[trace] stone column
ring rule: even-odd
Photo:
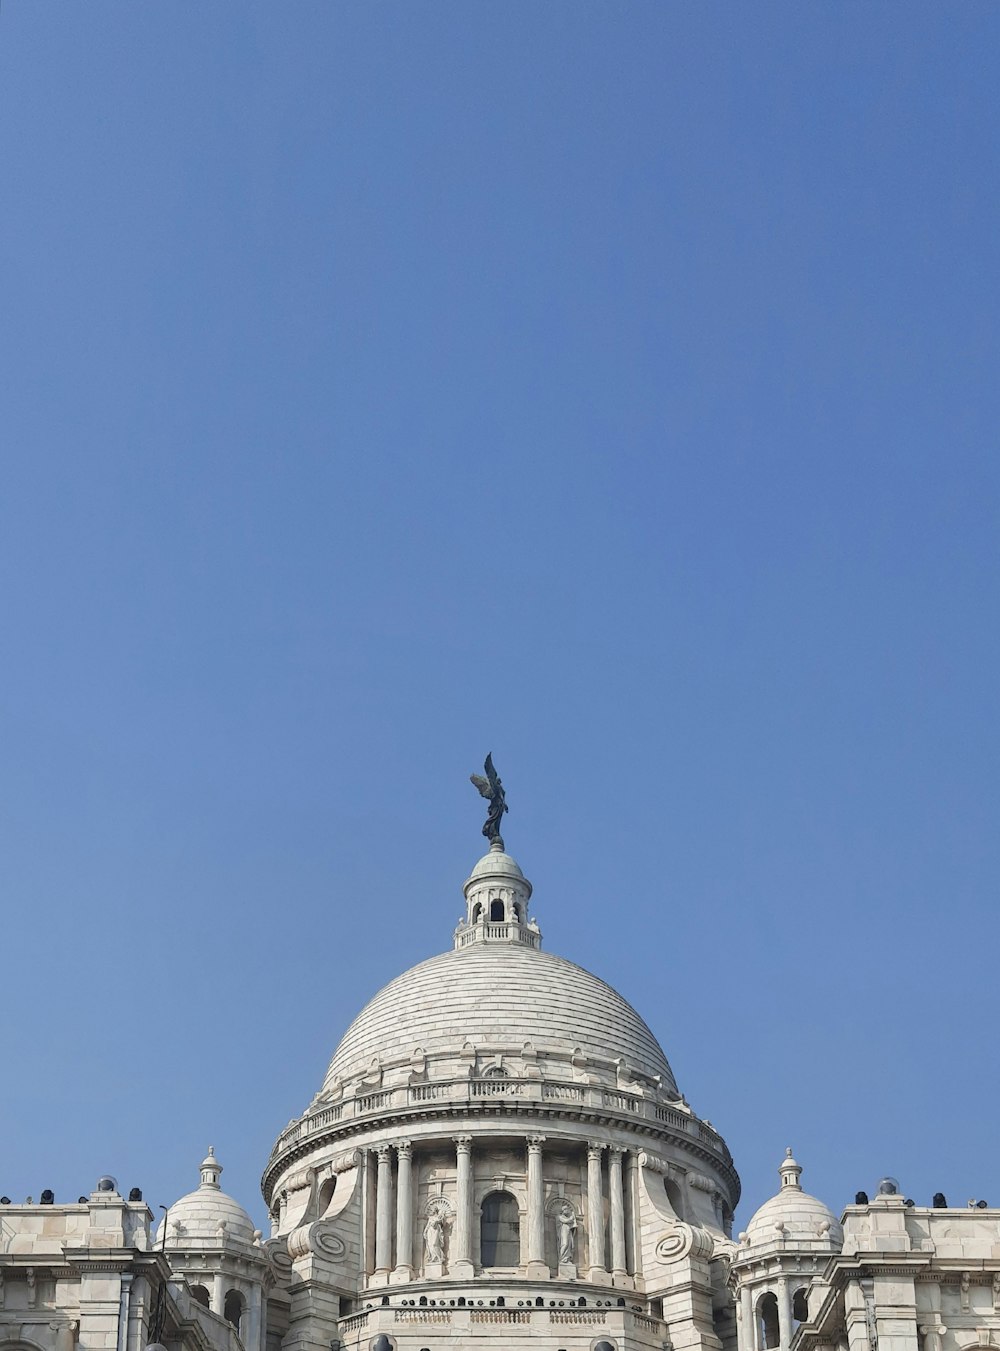
[[[386,1279],[391,1265],[391,1247],[392,1239],[391,1216],[391,1147],[385,1143],[377,1148],[376,1217],[375,1259],[375,1276]]]
[[[739,1351],[756,1351],[756,1332],[753,1308],[752,1294],[749,1286],[745,1285],[740,1289],[740,1300]]]
[[[214,1274],[212,1303],[211,1304],[212,1311],[219,1315],[220,1317],[224,1317],[225,1300],[225,1275],[220,1271]]]
[[[637,1240],[638,1226],[638,1172],[636,1155],[630,1151],[625,1157],[625,1214],[626,1264],[628,1273],[632,1277],[639,1275],[640,1258]]]
[[[776,1292],[778,1308],[779,1334],[779,1344],[783,1351],[787,1351],[792,1337],[791,1300],[788,1277],[780,1276],[776,1283],[777,1287]]]
[[[472,1158],[471,1154],[472,1136],[464,1135],[455,1138],[457,1166],[456,1179],[456,1210],[448,1265],[450,1274],[464,1278],[474,1276],[471,1235],[472,1219]]]
[[[133,1273],[124,1271],[121,1275],[120,1296],[120,1307],[118,1333],[118,1351],[126,1351],[129,1317],[130,1292],[133,1279]]]
[[[250,1288],[246,1311],[247,1325],[246,1332],[243,1338],[245,1351],[261,1351],[261,1287],[255,1282]]]
[[[412,1159],[412,1145],[408,1139],[397,1143],[398,1172],[397,1177],[396,1241],[396,1264],[393,1275],[396,1280],[409,1280],[412,1276],[413,1256],[412,1251],[413,1229],[413,1199],[411,1163]]]
[[[857,1279],[847,1281],[844,1293],[845,1321],[849,1351],[873,1351],[869,1335],[868,1314],[865,1297],[861,1281]]]
[[[528,1136],[527,1145],[527,1273],[529,1278],[546,1278],[551,1274],[545,1262],[545,1230],[544,1189],[542,1158],[542,1146],[546,1137],[539,1135]]]
[[[605,1259],[603,1194],[602,1179],[602,1156],[603,1146],[600,1142],[589,1141],[587,1151],[587,1197],[588,1211],[589,1279],[600,1281],[607,1276]]]
[[[612,1276],[616,1283],[623,1283],[627,1275],[624,1224],[624,1209],[622,1160],[625,1152],[624,1147],[612,1145],[609,1149],[609,1178],[612,1266]]]

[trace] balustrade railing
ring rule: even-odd
[[[377,1092],[357,1098],[357,1114],[362,1115],[378,1110],[383,1110],[391,1104],[395,1092],[391,1089]]]
[[[350,1315],[343,1317],[339,1320],[339,1330],[343,1333],[351,1333],[365,1327],[369,1318],[369,1311],[365,1310],[356,1314]]]
[[[624,1093],[603,1090],[603,1105],[614,1107],[620,1110],[638,1114],[640,1100]]]
[[[471,1311],[470,1322],[475,1323],[508,1324],[526,1324],[531,1322],[531,1316],[529,1311],[494,1309],[475,1309]]]
[[[632,1323],[635,1328],[653,1333],[661,1333],[665,1331],[665,1324],[660,1320],[651,1316],[638,1312],[632,1311],[630,1315]]]
[[[478,942],[503,940],[516,941],[529,947],[537,949],[540,943],[540,934],[536,929],[514,922],[496,922],[482,921],[457,930],[455,937],[457,947],[462,948]]]
[[[555,1100],[581,1103],[584,1099],[584,1090],[581,1086],[548,1082],[542,1082],[542,1097],[546,1100]]]
[[[349,1120],[402,1107],[418,1108],[430,1102],[456,1102],[514,1098],[611,1110],[654,1121],[697,1139],[724,1159],[730,1159],[725,1145],[714,1129],[668,1105],[619,1089],[554,1080],[489,1075],[377,1089],[322,1108],[292,1124],[279,1136],[271,1155],[271,1162],[303,1137],[319,1132],[344,1120]]]
[[[522,1088],[521,1082],[505,1077],[498,1076],[486,1078],[470,1080],[471,1095],[475,1097],[486,1097],[515,1096],[520,1095]]]

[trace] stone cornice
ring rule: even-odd
[[[549,1102],[506,1101],[490,1098],[481,1101],[428,1103],[402,1106],[379,1115],[334,1122],[296,1141],[269,1161],[261,1181],[262,1196],[270,1209],[277,1180],[291,1165],[334,1143],[356,1141],[358,1137],[391,1128],[412,1138],[415,1145],[431,1142],[412,1135],[411,1126],[416,1121],[448,1123],[441,1135],[451,1139],[455,1130],[492,1121],[523,1122],[524,1135],[536,1133],[538,1122],[572,1122],[582,1124],[592,1140],[594,1125],[615,1129],[653,1141],[667,1142],[688,1155],[712,1166],[729,1186],[734,1210],[739,1200],[742,1184],[727,1152],[725,1158],[688,1133],[670,1129],[646,1117],[632,1118],[585,1105],[570,1107]],[[586,1148],[588,1139],[581,1137],[579,1143]]]

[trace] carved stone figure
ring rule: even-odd
[[[486,778],[475,774],[470,776],[470,781],[476,786],[482,797],[488,800],[490,804],[487,819],[482,829],[482,833],[491,843],[495,840],[499,841],[500,848],[504,848],[500,828],[503,814],[508,811],[502,782],[495,770],[491,753],[486,756],[485,766]]]
[[[428,1215],[423,1234],[425,1251],[425,1259],[427,1263],[440,1264],[444,1262],[444,1250],[445,1222],[444,1217],[438,1209],[434,1209]]]
[[[575,1209],[569,1201],[564,1201],[556,1213],[558,1261],[560,1265],[573,1263],[575,1259],[575,1243],[577,1220]]]

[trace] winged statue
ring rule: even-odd
[[[482,833],[491,843],[495,840],[499,840],[501,849],[504,845],[500,832],[500,825],[503,814],[508,811],[502,782],[496,772],[490,752],[486,758],[484,766],[486,777],[474,774],[469,779],[478,790],[481,796],[489,801],[490,805],[487,819],[482,829]]]

